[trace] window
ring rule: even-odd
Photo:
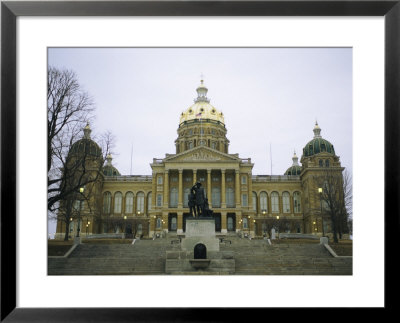
[[[300,205],[301,201],[301,197],[299,192],[294,192],[293,196],[294,202],[294,212],[296,213],[300,213],[301,211],[301,206],[300,208],[301,204]]]
[[[132,192],[128,192],[126,195],[125,202],[125,213],[133,213],[133,204],[134,196]]]
[[[200,134],[204,135],[202,134],[204,134],[204,129],[202,127],[200,130]]]
[[[185,177],[184,181],[187,182],[192,182],[192,177]]]
[[[227,182],[232,182],[233,181],[233,177],[231,176],[227,176],[226,179]]]
[[[252,192],[252,198],[253,210],[256,211],[257,211],[257,196],[255,192]]]
[[[248,206],[248,201],[247,196],[248,198],[247,194],[242,194],[242,206],[246,206],[244,207]]]
[[[151,191],[148,195],[147,200],[147,211],[151,210],[152,208],[152,194]]]
[[[178,177],[174,176],[172,177],[171,178],[171,182],[178,182]]]
[[[184,195],[183,204],[184,207],[188,207],[188,202],[189,198],[188,196],[190,193],[190,188],[186,188],[184,191]]]
[[[144,194],[143,192],[139,192],[137,195],[137,212],[140,212],[142,215],[144,212]]]
[[[157,178],[157,184],[159,185],[163,184],[163,179],[162,175],[159,175]]]
[[[325,162],[325,166],[328,167],[330,166],[330,164],[329,160],[326,160]]]
[[[193,130],[191,128],[188,132],[189,135],[193,135]]]
[[[283,201],[283,213],[290,213],[290,196],[288,192],[284,192],[282,197]]]
[[[80,200],[75,200],[73,206],[74,211],[79,211],[83,210],[84,201]]]
[[[323,167],[323,160],[320,159],[319,162],[319,167]]]
[[[227,207],[234,207],[235,205],[234,194],[234,190],[231,188],[227,188],[226,193],[226,201]]]
[[[161,228],[161,222],[162,224],[161,219],[161,218],[158,217],[156,221],[156,228],[159,229]]]
[[[261,212],[265,211],[266,213],[268,209],[267,197],[267,193],[265,192],[261,192],[260,195],[260,206]]]
[[[326,151],[326,147],[325,144],[321,144],[321,150],[322,152]]]
[[[156,204],[159,208],[160,207],[162,206],[162,194],[157,194],[157,197]]]
[[[114,203],[114,213],[121,213],[122,205],[122,194],[121,192],[117,192],[116,194],[115,192]]]
[[[277,213],[279,212],[279,196],[277,192],[272,192],[271,195],[271,200],[272,212]]]
[[[204,140],[200,140],[199,145],[206,145],[206,141]]]
[[[217,207],[217,208],[221,207],[221,196],[220,189],[218,188],[212,188],[212,207]]]
[[[246,184],[247,182],[247,177],[248,176],[245,175],[241,176],[241,182],[242,184]]]
[[[191,141],[189,142],[188,143],[188,149],[192,149],[193,147],[193,142]]]
[[[111,193],[109,192],[105,192],[103,196],[103,212],[106,214],[110,214],[111,210]]]
[[[213,178],[212,176],[212,181],[215,182],[219,182],[220,180],[220,178],[216,176],[214,176]]]
[[[243,220],[243,229],[247,229],[248,227],[248,221],[247,217],[244,217]]]
[[[177,207],[178,205],[178,192],[177,188],[172,188],[170,192],[170,207]]]

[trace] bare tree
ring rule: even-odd
[[[48,72],[48,91],[47,95],[48,115],[48,184],[48,211],[54,211],[56,205],[61,199],[65,197],[65,191],[62,191],[61,184],[66,178],[62,174],[67,162],[67,158],[71,146],[78,138],[83,128],[86,124],[93,116],[92,114],[94,110],[93,101],[87,93],[83,91],[74,72],[69,70],[60,70],[53,67],[49,67]],[[71,187],[71,190],[75,189]]]
[[[333,170],[326,170],[323,175],[317,179],[317,183],[322,189],[322,193],[317,193],[323,204],[321,208],[322,216],[327,216],[331,222],[331,226],[333,235],[334,242],[338,243],[338,234],[341,239],[343,233],[348,232],[348,217],[349,213],[347,208],[351,208],[352,195],[351,182],[351,178],[347,171],[343,174]]]

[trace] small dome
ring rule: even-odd
[[[82,155],[84,154],[88,156],[97,157],[101,157],[102,155],[102,151],[98,144],[90,138],[91,129],[90,128],[89,123],[83,128],[84,134],[83,138],[77,141],[72,145],[69,154],[77,155],[76,154]]]
[[[106,164],[103,168],[103,174],[106,176],[121,176],[121,175],[117,169],[112,165],[112,158],[111,154],[108,154],[106,158]]]
[[[292,166],[288,168],[284,174],[285,175],[300,175],[301,171],[301,167],[298,163],[298,158],[295,152],[294,151],[294,156],[292,158],[293,162]]]
[[[218,110],[213,106],[209,103],[210,101],[206,96],[208,91],[207,87],[203,84],[203,80],[201,80],[201,84],[196,89],[198,96],[195,100],[195,103],[191,106],[185,111],[181,113],[179,125],[186,121],[195,120],[200,120],[204,121],[208,119],[209,120],[217,121],[223,124],[225,124],[224,120],[224,116],[222,112]]]
[[[314,138],[306,144],[304,148],[303,149],[303,155],[304,157],[308,157],[322,152],[326,152],[335,155],[334,146],[327,140],[322,138],[320,134],[321,130],[320,126],[319,128],[317,121],[313,130],[314,134]]]

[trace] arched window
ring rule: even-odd
[[[147,212],[152,209],[152,193],[150,192],[147,197]]]
[[[115,193],[114,202],[114,213],[121,213],[122,207],[122,194],[121,192],[117,192]]]
[[[221,193],[219,188],[212,188],[212,207],[217,207],[217,208],[221,207]]]
[[[144,194],[143,192],[139,192],[137,195],[137,212],[140,212],[142,215],[144,212]]]
[[[158,217],[156,223],[156,228],[159,229],[161,228],[161,219],[162,218]]]
[[[170,207],[177,207],[178,205],[178,189],[176,188],[172,188],[170,192]]]
[[[244,217],[243,220],[243,229],[247,229],[248,227],[248,221],[247,217]]]
[[[125,199],[125,213],[133,213],[133,208],[134,194],[131,192],[127,192]]]
[[[272,192],[271,195],[271,200],[272,212],[277,213],[279,213],[279,196],[277,192]]]
[[[323,167],[323,160],[320,159],[319,162],[319,167]]]
[[[325,162],[325,166],[328,167],[330,166],[330,164],[329,160],[326,160]]]
[[[301,197],[299,192],[294,192],[293,196],[294,202],[294,212],[296,213],[300,213],[301,211]]]
[[[252,198],[253,210],[257,212],[257,194],[254,192],[252,192]]]
[[[261,212],[267,212],[268,210],[267,193],[265,192],[261,192],[260,195],[260,208]]]
[[[103,210],[104,214],[110,214],[111,210],[111,193],[109,192],[105,192],[103,195]]]
[[[235,205],[234,195],[234,191],[233,188],[227,188],[226,193],[226,201],[227,207],[234,207]]]
[[[284,192],[282,196],[283,204],[283,213],[290,213],[290,196],[288,192]]]

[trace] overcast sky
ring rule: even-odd
[[[271,174],[271,159],[273,175],[283,174],[292,163],[293,152],[296,151],[300,161],[303,147],[313,138],[313,129],[316,119],[321,129],[321,135],[333,144],[343,166],[352,171],[352,48],[50,48],[48,52],[48,64],[60,68],[71,69],[77,74],[80,84],[94,98],[96,109],[96,119],[92,125],[93,135],[98,135],[108,130],[116,137],[113,163],[122,175],[129,175],[131,167],[131,150],[133,146],[132,175],[150,175],[152,158],[164,158],[166,153],[174,153],[180,114],[192,104],[197,95],[196,91],[202,73],[211,104],[224,113],[227,136],[230,141],[229,153],[239,153],[240,158],[250,158],[254,164],[253,175]]]

